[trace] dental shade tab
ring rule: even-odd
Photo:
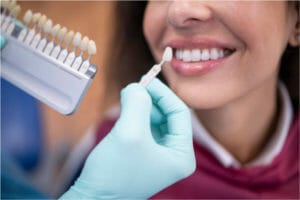
[[[172,48],[170,47],[166,47],[164,51],[162,59],[160,63],[153,66],[152,67],[141,79],[139,83],[140,84],[145,87],[158,75],[162,68],[162,66],[165,62],[169,62],[171,61],[173,56],[172,53]]]
[[[24,25],[20,25],[16,20],[17,16],[20,11],[20,6],[14,1],[1,1],[1,35],[8,41],[1,51],[1,76],[5,79],[59,112],[66,115],[72,114],[77,108],[95,75],[97,70],[97,66],[91,63],[91,58],[96,52],[96,46],[94,41],[90,40],[85,36],[83,41],[80,33],[72,31],[68,31],[66,27],[61,28],[59,24],[53,25],[52,20],[39,13],[33,13],[29,9],[23,17]],[[81,51],[79,55],[76,52],[79,46]],[[84,55],[88,55],[86,60]]]

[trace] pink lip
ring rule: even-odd
[[[184,62],[175,58],[172,59],[171,64],[172,68],[179,74],[183,75],[188,76],[202,75],[216,68],[222,64],[227,57],[226,57],[215,60],[213,60],[198,62]]]
[[[220,58],[216,60],[212,60],[197,62],[183,62],[182,60],[178,60],[174,56],[171,63],[172,68],[179,74],[186,76],[191,76],[202,75],[207,73],[216,68],[221,67],[228,57],[232,56],[230,55],[222,58]],[[168,43],[166,43],[166,46],[170,46],[175,52],[175,49],[190,49],[197,48],[201,49],[208,48],[213,48],[213,47],[221,49],[225,49],[225,48],[234,50],[235,48],[231,45],[225,42],[209,39],[190,39],[188,40],[175,40],[171,41]]]
[[[200,39],[189,39],[171,40],[171,41],[166,43],[165,47],[168,46],[169,46],[174,49],[187,49],[200,48],[198,49],[210,48],[214,47],[219,48],[225,49],[225,48],[229,49],[233,49],[235,48],[231,45],[229,43],[216,40],[207,38],[206,39],[202,38]]]

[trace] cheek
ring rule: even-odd
[[[163,35],[165,30],[166,23],[166,11],[162,8],[163,7],[152,2],[150,2],[147,7],[145,11],[144,19],[143,24],[143,29],[144,35],[149,46],[154,57],[157,58],[159,57],[159,49]]]
[[[265,80],[271,76],[276,76],[279,69],[280,59],[286,47],[288,40],[288,30],[286,14],[286,8],[283,2],[273,2],[268,6],[264,6],[265,9],[258,10],[259,12],[272,17],[264,17],[261,13],[256,18],[254,13],[251,19],[260,19],[260,22],[255,23],[246,30],[248,30],[246,42],[247,48],[244,53],[244,58],[242,61],[241,66],[245,66],[244,69],[248,75],[246,80],[250,81],[254,79],[257,82]]]

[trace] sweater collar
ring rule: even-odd
[[[282,106],[278,122],[277,128],[275,132],[269,140],[261,153],[253,160],[245,165],[246,167],[255,166],[267,165],[271,163],[274,158],[278,155],[283,147],[285,141],[287,137],[292,120],[292,107],[290,98],[288,92],[283,83],[280,82],[278,85],[279,93],[279,97],[282,103]],[[240,168],[241,164],[234,156],[212,137],[204,127],[193,111],[192,114],[192,122],[194,137],[195,141],[208,149],[224,167],[229,167]]]

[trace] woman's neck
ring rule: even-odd
[[[276,128],[277,116],[278,108],[277,110],[276,91],[276,80],[270,81],[262,87],[237,100],[236,101],[219,108],[207,110],[196,110],[197,115],[210,134],[232,154],[241,164],[245,164],[255,158],[262,150],[264,146]]]

